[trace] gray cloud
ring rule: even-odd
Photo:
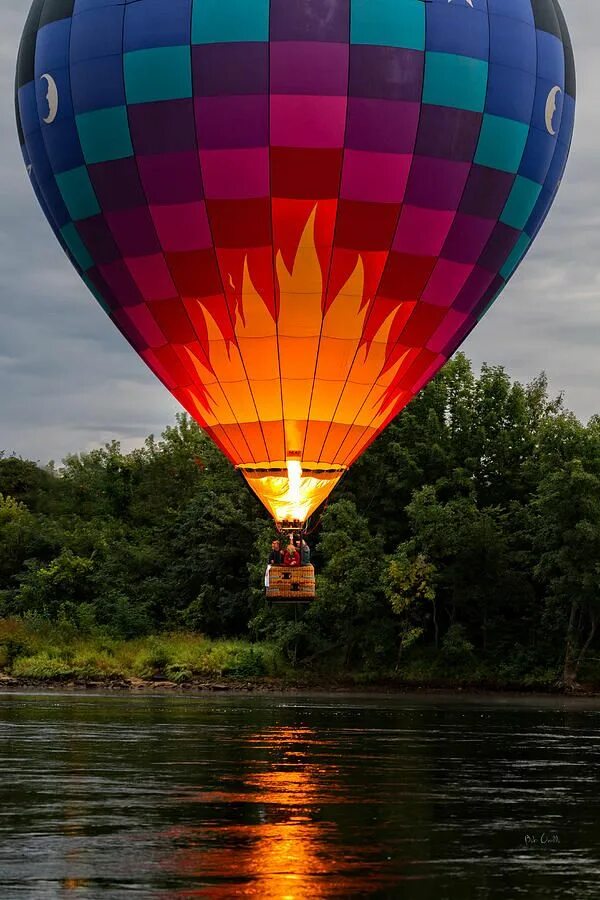
[[[0,318],[0,447],[43,461],[118,438],[127,448],[140,443],[149,432],[159,432],[179,407],[127,345],[71,269],[40,212],[25,173],[16,136],[12,104],[15,55],[30,0],[3,0],[0,39]],[[554,392],[565,391],[566,403],[584,418],[600,410],[600,355],[595,348],[600,342],[600,268],[597,261],[600,230],[600,181],[597,159],[600,119],[596,79],[600,77],[597,36],[600,32],[600,5],[588,0],[563,0],[563,8],[571,29],[577,57],[579,92],[575,141],[568,170],[554,208],[527,259],[507,289],[462,348],[477,363],[503,364],[516,377],[528,381],[545,368]]]

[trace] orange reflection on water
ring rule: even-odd
[[[84,804],[74,801],[65,802],[61,831],[66,837],[77,838],[86,834],[81,823],[86,811]],[[81,847],[74,845],[67,848],[64,855],[64,863],[67,871],[76,870],[80,863],[83,854]],[[89,878],[78,877],[68,875],[61,880],[61,886],[64,891],[75,891],[90,886]],[[75,778],[75,784],[79,780]]]
[[[79,878],[68,878],[61,881],[61,886],[63,890],[67,891],[78,890],[87,887],[90,883],[89,879]]]
[[[194,795],[194,801],[210,807],[210,824],[179,826],[168,833],[176,851],[163,863],[163,873],[188,882],[200,882],[199,887],[170,891],[168,897],[211,897],[236,896],[259,897],[265,900],[303,900],[328,896],[346,896],[361,888],[360,870],[365,863],[347,854],[340,854],[335,823],[319,820],[319,803],[333,799],[342,800],[335,790],[337,768],[329,763],[313,762],[310,750],[321,744],[312,730],[279,727],[256,734],[248,743],[254,748],[248,774],[241,773],[242,788],[234,791],[200,792]],[[232,820],[214,823],[214,819],[226,816]],[[223,807],[215,813],[214,804]],[[365,868],[365,883],[370,874]]]

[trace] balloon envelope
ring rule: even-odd
[[[375,437],[445,363],[496,298],[520,262],[548,212],[564,170],[574,123],[575,72],[568,33],[558,0],[80,0],[35,0],[26,24],[17,64],[17,114],[21,144],[34,190],[63,247],[103,308],[142,358],[241,471],[277,520],[305,520]]]

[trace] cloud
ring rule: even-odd
[[[16,136],[12,103],[15,56],[29,0],[3,0],[0,36],[0,274],[0,450],[4,448],[43,461],[102,444],[105,440],[121,439],[127,448],[140,443],[148,433],[160,431],[180,407],[127,345],[71,269],[38,208],[25,173]],[[578,67],[579,93],[575,141],[568,170],[554,208],[527,259],[497,303],[462,348],[477,363],[503,364],[512,375],[526,381],[545,368],[554,392],[564,391],[568,405],[584,418],[599,410],[600,355],[595,348],[600,336],[600,274],[597,245],[600,232],[600,179],[597,166],[597,146],[600,135],[600,106],[596,97],[600,73],[597,38],[600,28],[600,5],[582,0],[563,0],[563,8],[572,32]]]

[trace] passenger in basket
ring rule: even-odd
[[[306,541],[302,538],[300,551],[301,563],[302,566],[309,566],[311,562],[311,551],[309,546]]]
[[[280,543],[278,540],[274,540],[271,547],[271,551],[268,558],[268,565],[275,565],[279,566],[283,564],[283,557],[284,555],[280,547]]]
[[[298,567],[300,564],[300,556],[291,538],[290,542],[286,549],[284,553],[284,565],[290,567]]]

